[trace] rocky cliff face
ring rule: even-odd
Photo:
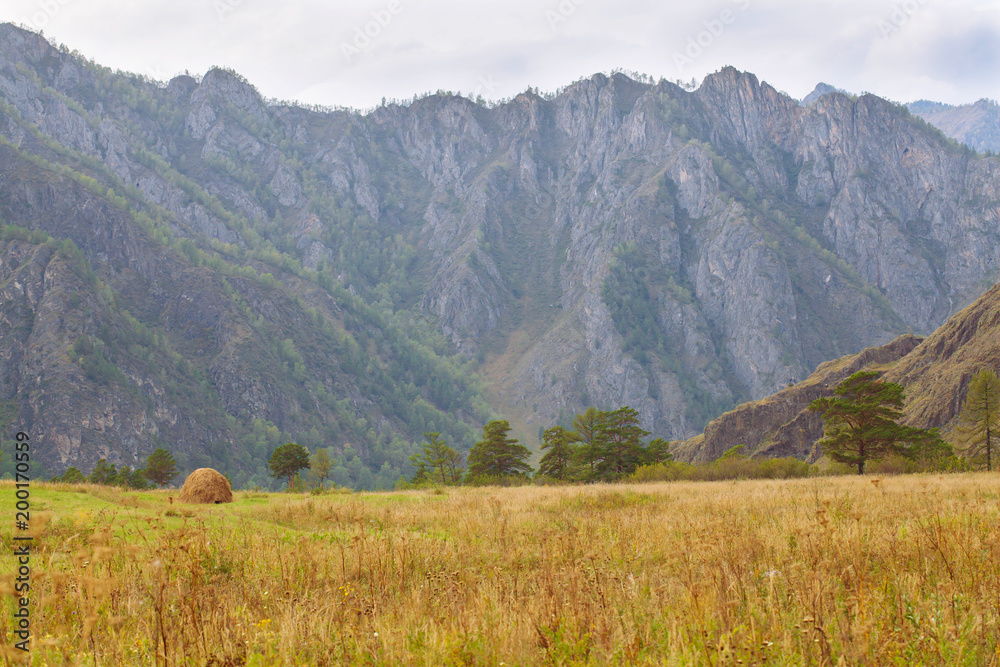
[[[383,439],[419,438],[420,429],[439,419],[404,406],[419,397],[431,407],[475,423],[475,384],[434,377],[464,364],[458,357],[430,364],[457,351],[481,372],[492,409],[512,419],[523,436],[590,405],[636,407],[647,430],[672,439],[688,437],[735,401],[768,396],[827,359],[889,341],[905,330],[928,334],[996,277],[1000,219],[998,162],[958,150],[903,109],[873,96],[827,94],[805,108],[749,75],[727,67],[694,91],[599,74],[548,98],[528,93],[488,108],[459,97],[431,96],[405,106],[390,104],[367,115],[272,105],[235,73],[214,69],[199,80],[180,76],[165,86],[107,71],[54,49],[37,35],[0,25],[0,133],[9,144],[0,211],[6,222],[74,240],[105,282],[133,309],[148,309],[218,394],[226,415],[266,419],[291,433],[349,418],[314,407],[347,401],[358,428],[331,435],[341,446],[365,442],[364,457]],[[60,199],[25,180],[19,166],[33,159],[85,186],[93,201],[66,199],[58,218],[16,201]],[[372,353],[388,385],[414,388],[393,399],[365,397],[329,378],[337,368],[371,376],[365,362],[340,358],[346,349]],[[162,278],[198,269],[222,297],[176,289]],[[118,227],[89,224],[111,201],[130,213]],[[325,330],[341,331],[355,343],[330,350]],[[271,370],[247,366],[266,347]],[[295,338],[293,323],[310,323],[315,330]],[[278,298],[268,280],[281,280]]]
[[[51,472],[67,461],[89,470],[99,458],[110,458],[124,465],[141,468],[150,442],[162,442],[161,424],[173,427],[174,447],[183,456],[201,451],[191,446],[206,425],[195,423],[187,406],[167,394],[167,382],[135,359],[121,359],[117,375],[99,365],[106,357],[97,332],[116,323],[107,297],[81,274],[78,258],[49,243],[36,244],[13,238],[0,245],[0,334],[4,343],[0,360],[0,397],[20,418],[19,426],[45,447],[35,451]],[[96,392],[80,390],[93,385],[96,378],[103,390]]]

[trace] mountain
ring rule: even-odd
[[[921,100],[905,105],[911,114],[927,122],[944,133],[948,137],[982,153],[1000,151],[1000,105],[994,100],[982,99],[974,103],[962,105],[952,105],[925,100]],[[820,98],[831,93],[851,94],[846,91],[821,82],[800,103],[805,106],[812,106]]]
[[[735,403],[770,395],[829,359],[887,343],[903,333],[928,334],[995,281],[1000,247],[1000,163],[962,149],[901,107],[876,97],[827,94],[806,108],[751,75],[726,67],[691,92],[666,82],[644,83],[619,74],[592,76],[545,97],[530,91],[496,104],[481,104],[443,92],[361,113],[267,101],[237,73],[221,69],[160,83],[101,67],[28,31],[0,25],[0,214],[6,225],[0,259],[9,299],[0,326],[0,415],[38,435],[46,469],[89,468],[98,457],[133,465],[161,442],[181,452],[189,465],[213,463],[250,483],[267,483],[263,459],[283,439],[334,447],[340,479],[358,486],[388,485],[403,473],[423,431],[438,430],[463,451],[487,418],[502,414],[529,445],[541,427],[567,421],[587,406],[637,408],[644,428],[667,439],[687,439]]]
[[[805,106],[811,106],[822,96],[832,93],[838,93],[848,95],[850,94],[846,91],[825,83],[820,82],[808,95],[801,100],[801,104]]]
[[[962,105],[950,105],[922,100],[907,105],[910,112],[938,128],[948,136],[967,145],[980,152],[1000,152],[1000,105],[994,100],[982,99],[974,103]]]
[[[863,370],[873,370],[881,373],[882,379],[904,385],[906,396],[903,421],[921,428],[940,428],[946,438],[955,425],[972,377],[982,369],[1000,370],[1000,287],[999,283],[969,306],[951,318],[931,335],[923,339],[905,334],[889,344],[822,364],[805,380],[758,401],[747,402],[713,420],[702,434],[679,444],[675,451],[679,459],[699,463],[713,460],[733,446],[744,444],[748,452],[757,457],[789,456],[814,460],[823,454],[813,444],[822,436],[823,424],[820,415],[808,411],[808,404],[817,397],[832,395],[836,385],[854,373]]]

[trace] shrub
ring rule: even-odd
[[[787,479],[807,477],[817,475],[819,470],[815,466],[794,458],[751,459],[739,453],[738,448],[733,448],[717,460],[701,465],[691,465],[674,461],[643,466],[637,469],[628,479],[632,482],[673,481],[715,481],[745,479]]]

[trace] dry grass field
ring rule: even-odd
[[[1000,474],[959,474],[942,476],[848,477],[795,480],[500,489],[490,488],[315,496],[237,493],[232,505],[196,506],[169,503],[169,492],[133,492],[91,486],[33,485],[32,644],[29,664],[40,665],[706,665],[1000,665]],[[5,529],[0,577],[3,654],[12,664],[24,658],[12,646],[13,530]],[[0,506],[10,527],[14,525],[14,488],[0,484]]]

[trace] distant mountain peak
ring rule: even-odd
[[[819,98],[831,93],[849,94],[844,90],[823,82],[819,82],[813,90],[813,91],[801,100],[801,104],[804,106],[810,106],[816,102]]]

